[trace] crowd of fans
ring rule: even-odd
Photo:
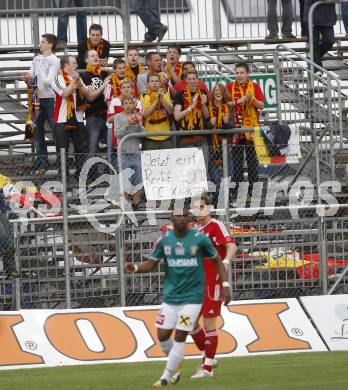
[[[94,156],[106,147],[109,160],[117,167],[118,141],[128,134],[147,131],[152,134],[142,139],[130,138],[124,143],[121,152],[122,169],[130,168],[134,169],[133,185],[141,183],[140,147],[144,150],[166,149],[176,147],[203,147],[210,179],[219,187],[222,171],[221,140],[227,137],[230,146],[229,174],[237,183],[243,180],[243,154],[245,148],[251,188],[258,175],[258,164],[251,134],[242,133],[233,136],[213,134],[209,136],[195,134],[195,130],[210,129],[214,130],[257,126],[259,122],[259,110],[263,109],[264,97],[259,85],[250,81],[248,64],[236,63],[236,80],[226,85],[218,83],[211,92],[200,78],[193,62],[180,62],[181,50],[177,44],[169,45],[164,60],[159,52],[151,51],[146,53],[144,66],[140,62],[139,50],[133,47],[129,49],[125,59],[118,58],[113,61],[112,70],[105,68],[109,59],[110,43],[101,37],[103,32],[100,25],[94,24],[89,27],[89,37],[78,43],[78,56],[65,55],[59,60],[54,53],[58,41],[54,34],[43,34],[40,47],[41,54],[34,58],[30,71],[22,75],[21,79],[28,82],[35,80],[40,106],[40,111],[34,136],[34,141],[37,157],[36,162],[37,174],[41,175],[48,167],[47,148],[45,139],[44,124],[47,119],[51,128],[57,152],[62,148],[69,150],[70,139],[74,143],[77,177],[87,156]],[[178,137],[155,135],[159,132],[167,132],[173,130],[191,130],[193,135]],[[131,199],[136,206],[141,200],[137,193]],[[231,146],[240,144],[240,149]]]

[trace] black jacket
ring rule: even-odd
[[[318,6],[314,12],[313,19],[313,24],[317,26],[323,26],[328,27],[336,25],[337,17],[336,12],[334,4],[326,5],[323,4]],[[311,7],[317,0],[305,0],[304,9],[304,16],[303,21],[308,24],[309,11]]]

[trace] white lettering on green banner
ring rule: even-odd
[[[276,90],[276,74],[272,73],[267,74],[250,74],[251,80],[259,84],[263,93],[265,97],[265,109],[275,108],[277,107]],[[221,76],[211,76],[201,77],[202,81],[208,85],[209,90],[212,90],[215,84],[219,82],[223,82],[227,84],[232,80],[235,80],[235,75],[230,75],[225,78]]]

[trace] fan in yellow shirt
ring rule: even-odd
[[[173,106],[169,94],[165,92],[161,84],[160,78],[157,73],[150,73],[148,76],[148,90],[141,98],[141,102],[144,110],[143,115],[143,124],[147,132],[156,133],[161,132],[170,131],[170,120],[173,110]],[[172,143],[169,136],[150,136],[143,139],[143,150],[168,149],[172,147]]]

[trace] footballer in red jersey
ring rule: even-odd
[[[221,306],[223,301],[222,292],[222,284],[211,260],[206,259],[204,263],[205,271],[205,295],[201,313],[203,320],[203,330],[198,323],[191,333],[192,338],[204,357],[203,365],[198,370],[191,378],[201,378],[213,376],[213,366],[216,364],[215,355],[217,349],[218,339],[216,328],[217,324],[217,319],[221,313]],[[194,225],[197,229],[206,234],[211,240],[223,260],[226,267],[228,267],[229,262],[236,256],[237,248],[225,225],[211,216],[212,202],[208,195],[204,194],[194,201],[194,211],[197,221]]]

